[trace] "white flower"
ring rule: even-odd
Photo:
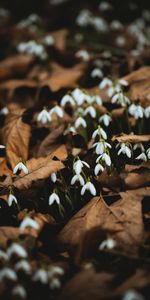
[[[30,265],[29,262],[23,259],[24,260],[21,260],[15,264],[15,267],[14,267],[16,271],[22,271],[26,273],[27,274],[31,274],[31,272],[32,270]]]
[[[57,275],[64,275],[64,269],[58,266],[51,266],[49,271],[48,272],[48,276],[50,279]]]
[[[74,127],[77,128],[81,126],[85,128],[87,127],[86,121],[81,117],[78,117],[75,122]]]
[[[9,111],[10,110],[6,107],[3,107],[0,111],[0,115],[4,115],[4,116],[8,115]]]
[[[144,300],[145,298],[139,293],[135,290],[133,289],[129,289],[131,290],[126,291],[124,295],[123,296],[122,300]]]
[[[102,11],[106,11],[112,9],[112,5],[108,2],[106,1],[102,1],[99,6],[99,10]]]
[[[121,143],[116,146],[120,145],[121,148],[120,149],[118,152],[118,155],[122,154],[120,153],[124,154],[129,158],[131,158],[131,150],[125,143]]]
[[[150,159],[150,148],[148,148],[146,152],[147,154],[148,159]]]
[[[117,103],[121,105],[122,107],[126,107],[127,104],[130,104],[130,101],[128,97],[127,97],[120,91],[121,92],[117,92],[112,98],[112,103]]]
[[[4,149],[6,147],[4,145],[0,145],[0,149]]]
[[[107,249],[113,249],[116,245],[116,241],[111,238],[109,238],[105,240],[99,245],[99,250],[102,250],[106,248]]]
[[[103,136],[101,137],[106,140],[107,139],[107,135],[105,131],[103,130],[104,129],[99,126],[98,127],[99,128],[95,130],[92,135],[92,138],[95,139],[98,134],[99,137]]]
[[[145,108],[144,113],[146,118],[149,118],[150,116],[150,106],[149,106]]]
[[[52,278],[52,279],[49,285],[50,285],[50,288],[51,290],[58,289],[61,287],[61,283],[59,279],[57,278]]]
[[[96,160],[96,164],[97,163],[101,160],[103,160],[106,164],[108,166],[112,165],[111,164],[111,160],[110,156],[106,153],[101,154]]]
[[[42,59],[46,59],[47,58],[47,54],[46,54],[44,46],[41,44],[39,44],[33,40],[26,42],[21,42],[17,47],[18,52],[23,53],[27,53],[32,55],[32,54],[37,56]]]
[[[51,176],[51,180],[54,184],[57,180],[57,178],[56,173],[52,173]]]
[[[104,89],[104,88],[112,86],[113,82],[108,78],[106,78],[108,77],[104,78],[101,82],[99,86],[100,89]]]
[[[109,147],[107,148],[111,148],[111,145],[108,143],[104,141],[99,141],[101,142],[97,142],[93,144],[93,147],[96,147],[95,151],[97,152],[95,153],[99,155],[104,153],[106,148]]]
[[[98,77],[101,78],[103,77],[103,72],[98,68],[96,68],[92,70],[91,75],[92,78]]]
[[[43,284],[47,284],[48,282],[48,275],[47,271],[43,269],[38,269],[40,270],[37,270],[32,279],[34,280],[32,281],[39,281]]]
[[[104,167],[99,163],[97,164],[96,165],[94,170],[94,174],[97,176],[99,172],[103,172],[104,171]]]
[[[18,285],[13,288],[11,294],[12,292],[12,296],[13,295],[20,297],[24,299],[27,297],[27,293],[24,287],[20,285]]]
[[[12,204],[13,202],[17,204],[18,202],[17,203],[17,198],[12,194],[10,193],[8,197],[8,206],[12,206]]]
[[[25,258],[28,256],[27,252],[21,245],[17,243],[13,243],[7,250],[7,254],[9,258],[10,259],[13,254],[14,256],[14,254],[20,257]]]
[[[119,79],[118,81],[118,85],[119,84],[122,86],[128,86],[128,82],[124,79]]]
[[[78,25],[84,27],[88,25],[91,18],[91,12],[89,10],[85,9],[83,9],[83,11],[82,9],[76,19],[77,26]]]
[[[88,61],[90,59],[90,55],[89,55],[88,51],[84,50],[78,50],[80,51],[76,52],[75,56],[78,58],[80,58],[84,61]]]
[[[88,106],[85,110],[83,114],[85,115],[90,114],[90,115],[92,118],[96,118],[96,111],[94,107],[90,106]]]
[[[96,194],[96,190],[93,184],[93,182],[92,184],[89,180],[82,188],[81,191],[81,195],[84,195],[85,191],[89,191],[94,197]]]
[[[73,165],[73,169],[78,176],[81,172],[83,167],[86,166],[88,168],[90,168],[89,164],[82,160],[78,159]]]
[[[123,24],[118,20],[113,20],[110,25],[110,28],[113,30],[122,30],[123,28]]]
[[[94,102],[99,105],[101,106],[102,104],[102,98],[98,95],[94,95],[96,96],[92,96],[91,99],[91,103],[95,103]]]
[[[45,124],[51,121],[51,117],[49,113],[46,109],[44,109],[38,114],[37,121],[43,123],[41,124]]]
[[[55,201],[59,206],[60,202],[60,199],[58,195],[54,192],[49,196],[49,205],[52,205]]]
[[[37,230],[38,230],[40,226],[39,225],[37,222],[29,217],[25,217],[21,223],[19,227],[21,230],[29,227],[34,229]]]
[[[142,143],[136,143],[135,145],[134,143],[133,149],[134,151],[139,148],[140,148],[143,153],[145,151],[144,147]]]
[[[54,41],[54,37],[50,35],[48,35],[44,37],[44,43],[48,46],[54,45],[55,39]]]
[[[13,174],[15,174],[19,171],[23,170],[24,173],[27,174],[29,173],[29,170],[28,169],[23,162],[19,162],[14,168],[13,170]]]
[[[102,115],[99,119],[99,122],[102,122],[107,128],[112,120],[112,118],[107,114]]]
[[[62,108],[57,105],[56,106],[52,108],[49,112],[50,116],[54,113],[59,117],[62,118],[63,116],[63,112]]]
[[[77,175],[74,175],[71,181],[71,185],[74,185],[76,181],[79,181],[81,186],[83,186],[85,183],[84,178],[79,174],[75,174]]]
[[[126,42],[126,40],[124,36],[117,36],[116,40],[115,41],[117,46],[121,47],[125,46]]]
[[[91,97],[87,94],[86,94],[78,88],[77,88],[73,90],[71,94],[72,94],[72,96],[77,104],[77,105],[81,106],[80,105],[84,104],[84,102],[90,103],[90,101]]]
[[[13,281],[17,281],[18,277],[17,279],[17,274],[14,272],[15,271],[7,267],[6,267],[0,270],[0,282],[2,282],[5,278]]]
[[[7,261],[8,260],[8,256],[7,253],[6,253],[0,249],[0,261],[1,259],[1,258]]]
[[[139,105],[131,104],[128,109],[129,113],[133,116],[135,117],[135,119],[143,118],[144,116],[144,108],[143,107]]]
[[[75,106],[75,102],[73,98],[69,95],[65,95],[61,100],[60,104],[62,105],[60,106],[64,106],[62,107],[67,106],[65,105],[69,103],[71,106]]]
[[[138,160],[142,160],[146,162],[147,160],[146,154],[143,152],[138,156],[135,158]]]

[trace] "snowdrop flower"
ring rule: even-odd
[[[147,160],[147,159],[146,155],[143,151],[140,155],[135,158],[135,159],[140,160],[142,160],[146,162]]]
[[[43,123],[41,124],[45,124],[51,121],[51,117],[48,111],[44,108],[38,115],[37,120],[37,121]]]
[[[84,102],[90,103],[88,102],[90,102],[90,98],[92,98],[87,94],[82,91],[78,88],[74,89],[72,92],[72,96],[77,104],[77,105],[81,106],[80,105],[84,104]]]
[[[143,153],[145,151],[144,147],[142,143],[136,143],[135,145],[134,143],[133,149],[134,151],[138,149],[139,147]]]
[[[94,171],[95,176],[97,176],[99,172],[103,172],[104,171],[104,167],[99,163],[97,164],[96,165]]]
[[[126,292],[125,293],[123,296],[122,300],[145,300],[143,296],[135,290],[131,289],[132,290],[129,290]]]
[[[117,80],[117,83],[120,85],[125,87],[128,86],[128,82],[124,79],[121,79]]]
[[[107,128],[112,120],[112,118],[107,114],[102,115],[99,119],[99,122],[102,122]]]
[[[99,10],[102,11],[106,11],[112,9],[112,7],[110,3],[106,1],[102,1],[99,6]]]
[[[125,46],[126,42],[126,40],[124,36],[118,36],[115,41],[115,42],[117,46],[121,47]]]
[[[78,117],[75,122],[74,125],[75,128],[79,128],[81,126],[85,128],[87,127],[86,121],[81,117]]]
[[[61,287],[61,283],[59,279],[57,278],[52,278],[52,279],[49,285],[51,290],[58,289]]]
[[[102,32],[106,33],[104,32],[108,31],[108,25],[105,19],[101,17],[93,17],[90,22],[90,23],[98,32]]]
[[[20,297],[24,299],[26,299],[27,295],[25,288],[21,285],[18,285],[14,287],[11,292],[12,294],[12,295]]]
[[[111,166],[111,160],[110,156],[106,153],[101,154],[96,160],[96,164],[97,163],[101,160],[104,161],[107,166]]]
[[[89,10],[85,9],[83,9],[83,11],[82,9],[76,19],[77,26],[78,25],[84,27],[88,25],[90,21],[91,17],[91,12]]]
[[[4,149],[6,147],[4,145],[0,145],[0,149]]]
[[[30,40],[32,41],[25,42],[21,42],[17,47],[18,52],[23,53],[27,53],[32,55],[32,54],[37,56],[42,59],[46,59],[47,58],[47,54],[46,54],[44,46],[35,42],[34,40]]]
[[[77,175],[74,175],[71,181],[71,185],[74,185],[76,181],[78,181],[82,187],[85,183],[84,178],[79,174],[75,174]]]
[[[73,98],[69,95],[65,95],[61,100],[60,104],[61,104],[62,107],[66,106],[66,104],[70,104],[71,106],[75,106],[75,102]]]
[[[101,78],[103,77],[103,72],[98,68],[96,68],[92,70],[91,75],[92,78],[98,77]]]
[[[47,46],[51,46],[55,44],[54,43],[55,41],[53,36],[49,35],[48,35],[44,37],[44,42]]]
[[[49,196],[49,205],[52,205],[55,201],[59,206],[60,202],[60,199],[58,195],[54,192]]]
[[[144,108],[143,107],[139,105],[131,104],[128,109],[129,113],[133,116],[135,117],[135,119],[143,118],[144,116]]]
[[[7,253],[6,253],[0,249],[0,260],[3,259],[7,261],[8,259],[8,257]]]
[[[124,143],[121,143],[116,145],[119,146],[119,144],[121,148],[120,149],[118,152],[118,155],[122,154],[120,153],[124,154],[129,158],[131,158],[131,149]]]
[[[102,98],[98,95],[94,95],[96,96],[92,96],[91,99],[91,103],[94,103],[95,101],[96,104],[101,106],[102,104]]]
[[[150,159],[150,148],[148,148],[146,152],[147,154],[148,159]]]
[[[29,227],[34,229],[37,230],[38,230],[40,226],[39,225],[37,222],[29,217],[25,217],[21,223],[19,227],[21,230],[26,228],[30,228]]]
[[[17,274],[14,272],[15,271],[7,267],[6,267],[1,270],[0,271],[0,281],[1,283],[4,279],[8,279],[13,281],[17,281],[18,277],[17,279]]]
[[[123,28],[123,24],[118,20],[113,20],[110,25],[110,28],[115,31],[116,30],[122,30]]]
[[[93,182],[92,184],[89,180],[86,184],[85,183],[81,190],[81,195],[83,196],[87,190],[88,191],[94,196],[96,195],[96,190],[93,184]]]
[[[100,89],[104,89],[104,88],[112,86],[113,84],[112,80],[110,80],[110,79],[106,77],[107,78],[104,78],[101,82],[99,86]]]
[[[29,263],[29,262],[23,259],[24,260],[21,260],[15,264],[15,267],[14,267],[16,271],[22,271],[26,273],[27,274],[31,274],[31,270],[32,272],[31,267]]]
[[[106,140],[107,139],[107,135],[105,131],[104,131],[102,127],[98,126],[98,129],[95,130],[92,135],[92,138],[95,139],[97,135],[98,136],[101,137],[101,135],[103,139]]]
[[[84,61],[88,61],[90,59],[90,55],[89,55],[88,51],[84,50],[78,50],[80,51],[76,52],[75,56],[78,58],[80,58]]]
[[[54,113],[59,117],[62,118],[63,116],[63,112],[62,108],[57,105],[56,106],[52,108],[49,112],[50,116]]]
[[[99,250],[101,251],[105,249],[109,249],[109,250],[113,249],[116,245],[116,241],[114,239],[110,238],[109,238],[105,240],[99,245]]]
[[[0,115],[7,115],[9,112],[8,108],[6,107],[2,108],[0,111]]]
[[[144,113],[146,118],[149,118],[150,116],[150,106],[149,106],[145,108]]]
[[[89,114],[92,118],[96,118],[96,111],[94,107],[90,106],[88,106],[85,110],[83,114],[85,115]]]
[[[82,160],[78,159],[75,163],[74,161],[73,168],[73,169],[78,176],[81,172],[82,170],[82,169],[84,166],[88,168],[90,168],[89,164]]]
[[[111,145],[108,143],[104,141],[100,141],[95,143],[94,142],[93,147],[96,147],[95,151],[97,152],[95,153],[99,155],[104,153],[105,151],[105,149],[110,148],[111,148]]]
[[[40,270],[37,270],[33,277],[33,281],[39,281],[43,284],[47,284],[48,282],[48,275],[47,271],[43,269],[38,269]]]
[[[48,272],[48,276],[50,279],[57,275],[64,275],[64,269],[58,266],[51,266],[49,271]]]
[[[130,101],[128,97],[126,97],[121,91],[117,93],[112,97],[112,103],[117,103],[121,105],[122,107],[126,107],[126,105],[130,104]]]
[[[12,204],[13,202],[17,204],[18,204],[17,199],[11,192],[8,197],[8,206],[12,206]]]
[[[22,170],[25,174],[28,174],[29,172],[28,168],[27,168],[23,162],[19,162],[14,168],[13,170],[13,174],[16,174],[17,172]]]
[[[51,176],[51,180],[54,184],[57,180],[57,178],[56,173],[52,173]]]
[[[27,252],[22,246],[17,243],[13,243],[7,250],[7,254],[9,258],[10,259],[13,254],[14,256],[14,254],[20,257],[25,258],[28,256]]]

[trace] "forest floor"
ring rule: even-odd
[[[100,300],[108,299],[115,300],[150,300],[150,113],[150,29],[148,25],[150,18],[150,12],[144,3],[139,1],[126,1],[119,5],[119,1],[99,1],[45,0],[42,7],[37,1],[37,10],[30,9],[27,2],[15,2],[14,10],[10,6],[0,8],[0,159],[0,299],[29,299],[83,300],[87,299]]]

